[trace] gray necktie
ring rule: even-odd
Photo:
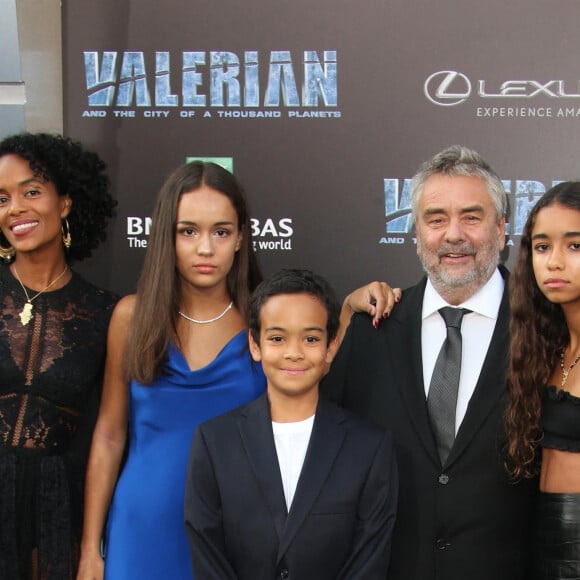
[[[455,419],[457,398],[461,367],[462,342],[461,327],[463,316],[471,311],[467,309],[444,307],[438,311],[444,320],[447,328],[447,336],[442,346],[435,365],[428,394],[427,404],[433,431],[442,465],[444,465],[455,440]]]

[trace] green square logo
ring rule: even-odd
[[[185,161],[188,163],[195,161],[212,162],[219,165],[228,171],[233,174],[234,173],[233,166],[233,157],[198,157],[188,156]]]

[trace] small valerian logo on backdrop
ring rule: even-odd
[[[383,183],[385,227],[379,238],[378,243],[382,245],[402,245],[416,242],[414,235],[414,225],[411,212],[411,179],[384,178]],[[534,180],[501,180],[508,195],[510,214],[509,223],[506,224],[506,235],[520,236],[530,211],[542,195],[551,187],[561,182],[561,180],[552,181],[550,185]],[[513,240],[508,240],[506,245],[513,245]]]

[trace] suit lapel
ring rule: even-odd
[[[311,436],[307,452],[293,501],[279,545],[278,556],[278,561],[283,557],[294,537],[312,508],[328,477],[336,456],[342,445],[345,434],[343,411],[321,398],[318,405]]]
[[[385,334],[387,343],[385,357],[391,358],[385,367],[391,370],[390,374],[386,376],[385,380],[393,382],[399,390],[407,411],[407,415],[421,443],[437,465],[440,461],[431,428],[430,420],[427,409],[423,377],[421,334],[422,320],[422,305],[426,281],[425,277],[419,284],[404,292],[404,299],[400,305],[395,308],[386,324],[391,326]]]
[[[462,422],[448,459],[447,465],[451,464],[460,456],[505,392],[506,370],[509,339],[509,298],[507,278],[508,274],[505,268],[499,267],[505,281],[505,286],[496,324],[482,369],[473,394],[469,402],[465,416]]]
[[[282,485],[280,472],[274,440],[268,398],[265,392],[261,397],[249,405],[241,416],[239,426],[242,442],[250,464],[265,498],[265,502],[273,518],[279,541],[282,535],[287,515],[286,504]]]

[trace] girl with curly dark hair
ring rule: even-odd
[[[46,134],[19,134],[0,141],[0,342],[0,577],[4,580],[60,580],[73,578],[77,568],[80,545],[84,476],[91,431],[94,423],[103,374],[107,327],[117,297],[90,284],[70,269],[71,262],[87,257],[105,237],[105,228],[115,206],[101,159],[70,139]]]
[[[580,182],[566,182],[555,186],[542,197],[531,211],[523,232],[520,251],[510,285],[512,316],[510,362],[508,374],[508,404],[506,412],[506,427],[508,439],[507,468],[515,479],[533,477],[539,473],[540,485],[536,513],[534,558],[532,577],[539,580],[562,580],[580,577],[580,364],[580,232]]]

